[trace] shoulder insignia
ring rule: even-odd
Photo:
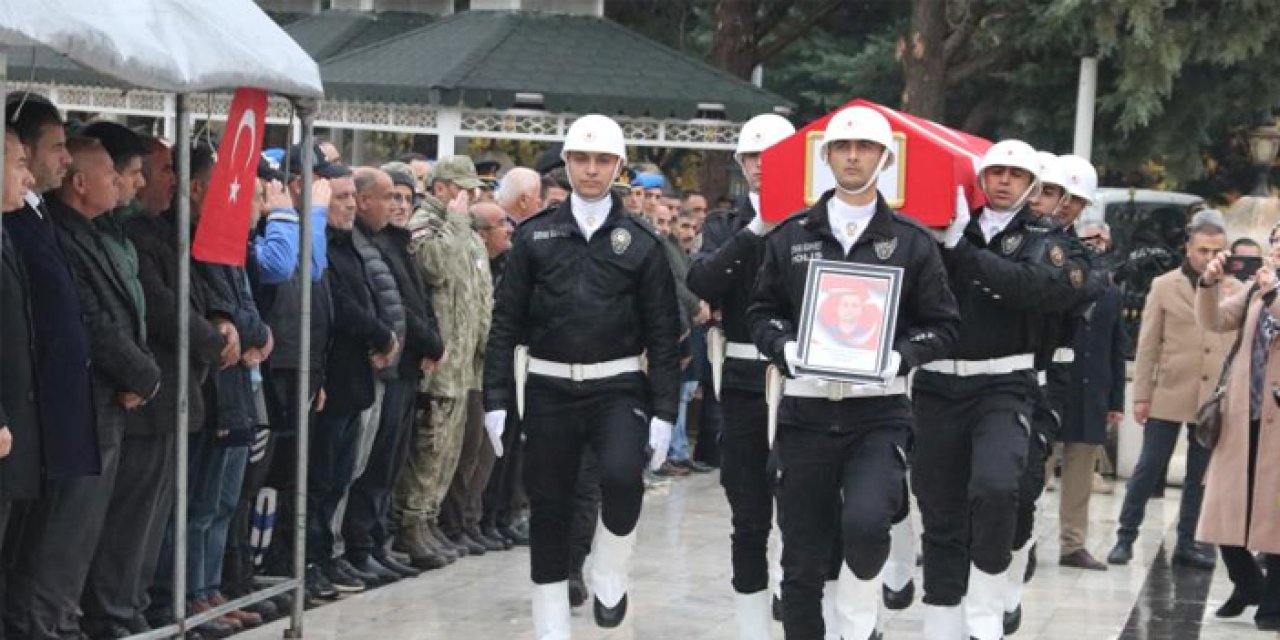
[[[1079,266],[1074,266],[1069,269],[1069,279],[1072,286],[1077,289],[1081,288],[1084,283],[1084,272]]]
[[[898,245],[898,239],[895,237],[890,239],[876,241],[873,246],[876,256],[882,261],[887,260],[893,255]]]
[[[610,235],[611,246],[615,254],[620,255],[624,254],[631,244],[632,239],[629,231],[624,228],[616,228]]]
[[[1021,233],[1012,233],[1003,238],[1001,245],[1002,252],[1006,255],[1012,255],[1020,248],[1023,242],[1024,238]]]
[[[429,226],[422,226],[412,231],[410,237],[412,241],[422,240],[434,238],[437,234],[435,229]]]
[[[1049,259],[1053,266],[1058,267],[1062,267],[1065,262],[1065,253],[1060,245],[1054,244],[1049,250],[1048,255]]]

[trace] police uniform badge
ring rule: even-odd
[[[1020,233],[1015,233],[1007,236],[1003,239],[1001,244],[1002,252],[1006,255],[1011,255],[1016,252],[1023,242],[1023,235]]]
[[[894,253],[898,244],[897,237],[886,240],[876,241],[873,246],[876,256],[881,260],[888,260]]]
[[[1084,273],[1082,269],[1078,267],[1074,267],[1069,270],[1069,280],[1072,286],[1078,289],[1082,287],[1084,282]]]
[[[1053,266],[1060,267],[1065,263],[1065,255],[1063,249],[1057,245],[1053,245],[1048,252],[1049,259]]]
[[[624,254],[629,247],[632,240],[630,232],[625,229],[620,228],[613,231],[610,238],[612,248],[615,254],[620,255]]]

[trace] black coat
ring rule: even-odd
[[[102,243],[101,232],[78,212],[51,196],[48,201],[51,215],[62,236],[78,282],[89,333],[96,415],[100,442],[121,438],[129,421],[139,421],[141,417],[128,413],[118,400],[119,393],[130,392],[149,402],[159,392],[161,371],[145,341],[145,322],[122,275],[116,270]]]
[[[400,376],[405,379],[415,379],[422,376],[420,365],[422,358],[438,361],[443,355],[444,347],[428,289],[411,260],[408,248],[411,233],[406,229],[388,225],[373,238],[397,282],[406,314],[407,333],[403,353],[399,365]]]
[[[385,352],[390,346],[393,334],[392,327],[376,315],[371,286],[365,272],[364,262],[353,243],[351,232],[329,228],[328,233],[329,274],[335,312],[331,351],[328,359],[325,383],[326,398],[325,411],[341,414],[357,413],[371,406],[375,399],[374,377],[369,357],[370,352]]]
[[[30,313],[28,281],[21,257],[6,233],[0,251],[0,361],[0,424],[8,427],[12,435],[12,448],[8,456],[0,460],[0,502],[33,499],[39,495],[41,475],[41,449],[39,415],[36,402],[35,355]]]
[[[4,215],[4,225],[23,260],[30,286],[29,303],[31,307],[36,355],[36,381],[37,403],[41,420],[45,474],[48,479],[55,480],[97,474],[101,469],[90,366],[90,345],[80,293],[68,254],[46,208],[42,206],[43,214],[29,206],[22,211]]]
[[[172,433],[176,414],[177,378],[178,307],[177,303],[178,257],[176,228],[167,214],[158,216],[140,215],[127,222],[127,233],[137,252],[139,264],[139,277],[146,300],[147,322],[147,343],[161,369],[162,377],[160,393],[140,411],[140,420],[131,421],[129,433],[153,435]],[[201,388],[211,372],[218,364],[224,340],[206,316],[207,300],[206,286],[200,271],[192,268],[190,284],[189,358],[188,431],[198,431],[204,424],[205,410]]]
[[[1119,412],[1124,411],[1125,393],[1125,357],[1129,342],[1122,313],[1122,295],[1116,286],[1107,286],[1094,304],[1081,317],[1076,331],[1074,346],[1075,357],[1071,368],[1072,378],[1067,390],[1060,435],[1061,441],[1096,444],[1105,444],[1107,435],[1106,413],[1110,411]]]
[[[210,318],[225,318],[233,323],[239,335],[241,351],[266,346],[270,330],[260,317],[251,294],[244,268],[196,262],[194,266],[200,271],[207,286],[207,312]],[[247,445],[257,419],[250,371],[240,363],[215,372],[205,386],[206,425],[217,430],[226,430],[231,432],[226,444]]]

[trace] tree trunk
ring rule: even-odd
[[[756,27],[756,3],[746,0],[719,0],[715,7],[711,59],[714,65],[741,79],[749,80],[757,63],[758,45],[755,39]],[[701,189],[712,201],[728,193],[730,183],[728,170],[732,161],[730,154],[720,152],[704,151],[701,175]]]
[[[903,69],[905,84],[902,100],[903,111],[938,122],[945,121],[947,81],[947,53],[944,44],[948,34],[948,26],[946,14],[947,0],[913,0],[910,26],[907,35],[897,42],[897,54]]]

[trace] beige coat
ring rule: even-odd
[[[1196,289],[1180,268],[1154,278],[1145,303],[1134,364],[1133,402],[1151,402],[1150,417],[1180,423],[1193,422],[1198,409],[1212,394],[1215,389],[1225,356],[1235,336],[1204,331],[1197,325],[1195,307]]]
[[[1205,489],[1196,538],[1201,541],[1221,545],[1243,546],[1254,552],[1280,553],[1280,408],[1272,399],[1270,390],[1280,382],[1280,340],[1273,341],[1268,357],[1262,402],[1257,464],[1252,505],[1247,505],[1249,438],[1249,397],[1250,351],[1262,305],[1261,297],[1256,295],[1245,310],[1247,287],[1240,286],[1220,291],[1220,287],[1200,288],[1197,302],[1197,315],[1204,327],[1213,331],[1231,331],[1241,327],[1243,333],[1241,347],[1231,366],[1223,402],[1224,420],[1219,440],[1214,449],[1204,477]],[[1280,317],[1280,298],[1268,308],[1273,315]],[[1246,533],[1246,513],[1251,515]]]

